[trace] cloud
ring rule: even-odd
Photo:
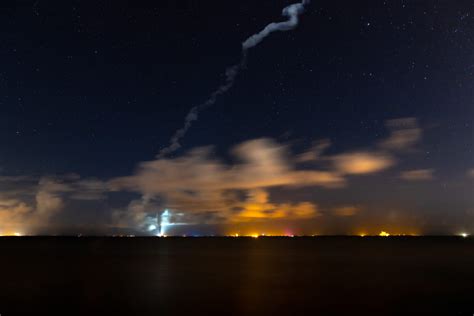
[[[389,155],[384,153],[374,152],[354,152],[352,153],[342,154],[331,157],[332,162],[337,170],[344,174],[368,174],[378,172],[387,169],[395,164],[395,159]]]
[[[422,131],[419,127],[416,118],[403,118],[386,121],[386,127],[390,130],[390,134],[388,138],[378,143],[378,149],[362,151],[357,151],[350,153],[343,153],[338,155],[322,157],[331,161],[338,172],[348,175],[353,174],[369,174],[382,171],[394,166],[398,161],[394,156],[396,152],[413,150],[415,145],[417,145],[421,139]],[[320,153],[330,145],[323,143],[319,148],[318,155],[312,155],[319,158]],[[308,153],[300,158],[300,160],[307,161],[312,156]]]
[[[134,227],[138,227],[145,228],[150,225],[157,225],[157,217],[159,208],[152,199],[147,196],[142,196],[142,198],[131,201],[127,208],[122,210],[114,210],[112,216],[113,226],[121,228]]]
[[[0,228],[13,225],[25,230],[33,227],[46,226],[50,223],[50,219],[63,211],[66,205],[74,200],[97,200],[105,198],[108,189],[105,182],[94,179],[81,179],[79,175],[73,174],[58,176],[45,176],[40,178],[31,176],[0,176]]]
[[[292,162],[292,158],[287,147],[277,143],[270,139],[255,139],[240,144],[231,149],[231,153],[235,162],[231,164],[226,164],[214,158],[210,147],[197,148],[179,158],[162,158],[157,160],[141,163],[135,174],[131,176],[113,179],[109,183],[111,188],[118,191],[125,190],[138,192],[146,196],[159,199],[163,205],[172,209],[187,212],[206,214],[210,212],[219,212],[219,218],[231,220],[240,220],[250,218],[299,218],[315,216],[317,209],[315,205],[307,202],[275,204],[269,200],[268,189],[274,187],[291,187],[314,186],[333,188],[342,187],[345,183],[345,179],[338,172],[323,170],[298,170]]]
[[[91,201],[100,201],[113,196],[112,192],[138,193],[142,197],[114,206],[111,210],[112,226],[143,229],[156,222],[157,214],[169,207],[181,222],[201,224],[209,223],[261,221],[268,220],[313,218],[320,215],[318,202],[291,198],[285,200],[271,194],[278,190],[288,191],[303,187],[326,188],[332,189],[346,186],[350,175],[363,175],[381,172],[395,165],[403,150],[412,149],[420,139],[421,132],[415,119],[390,120],[387,124],[391,131],[390,136],[373,148],[333,154],[325,151],[332,145],[329,140],[318,141],[306,152],[294,154],[288,146],[267,138],[253,139],[234,146],[225,162],[215,156],[212,147],[200,147],[176,157],[159,157],[154,160],[139,163],[135,172],[128,176],[113,178],[107,181],[93,178],[82,179],[78,174],[39,177],[23,176],[0,176],[0,201],[11,201],[0,205],[0,220],[22,222],[26,225],[49,225],[60,221],[59,213],[70,206],[73,208],[83,201],[89,206]],[[400,176],[407,180],[425,180],[432,177],[432,170],[408,170]],[[352,216],[359,210],[354,206],[343,206],[332,210],[336,216]]]
[[[41,191],[37,193],[36,198],[37,212],[43,217],[50,217],[54,213],[62,209],[64,203],[62,199],[59,195],[49,192],[45,191]]]
[[[467,173],[468,177],[474,178],[474,168],[469,170],[468,171]]]
[[[88,201],[106,199],[106,194],[109,190],[106,182],[94,178],[82,179],[78,174],[69,174],[65,175],[52,177],[42,177],[39,181],[38,190],[38,194],[42,194],[48,198],[56,197],[56,202],[59,199],[66,198],[72,200],[84,200]]]
[[[327,139],[323,139],[318,141],[314,143],[312,148],[308,151],[301,154],[297,156],[296,157],[295,161],[301,163],[309,162],[313,162],[319,160],[326,149],[327,150],[331,145],[331,141]]]
[[[418,140],[420,133],[415,119],[390,120],[387,124],[392,131],[390,137],[381,143],[378,148],[331,155],[323,154],[331,145],[330,140],[322,140],[315,143],[311,149],[300,154],[292,154],[288,146],[277,143],[271,139],[263,138],[246,141],[230,149],[232,163],[224,163],[216,158],[211,147],[200,147],[174,158],[160,157],[155,160],[140,163],[133,175],[112,179],[107,183],[112,190],[135,192],[154,200],[154,210],[168,208],[176,212],[181,212],[195,219],[204,218],[209,221],[250,221],[316,217],[320,214],[316,203],[305,201],[290,201],[283,203],[275,203],[269,193],[271,188],[279,187],[284,189],[304,187],[340,188],[347,185],[347,175],[363,175],[377,173],[394,166],[397,162],[392,150],[410,149]],[[147,217],[148,211],[136,211],[136,203],[140,204],[144,202],[137,201],[128,207],[132,217],[127,220],[133,223]],[[352,216],[360,210],[354,206],[344,206],[333,210],[337,216]],[[303,166],[298,164],[311,162],[311,166]]]
[[[421,139],[422,135],[422,130],[419,128],[417,118],[401,118],[387,121],[386,124],[387,128],[391,131],[389,138],[381,142],[379,146],[384,149],[391,150],[400,151],[412,149]]]
[[[106,182],[97,179],[91,178],[89,179],[84,179],[71,184],[73,189],[71,193],[71,199],[88,201],[101,200],[106,199],[106,194],[109,190]]]
[[[28,181],[32,181],[34,178],[30,176],[8,176],[2,175],[4,176],[0,176],[0,183],[15,183]]]
[[[335,172],[315,170],[296,170],[287,157],[286,146],[280,145],[269,139],[259,139],[245,142],[233,148],[232,153],[237,163],[230,165],[225,164],[211,157],[211,151],[209,147],[198,148],[181,157],[170,159],[165,158],[147,162],[141,163],[135,175],[112,180],[109,185],[116,190],[131,190],[151,195],[172,192],[181,192],[197,190],[201,191],[230,190],[240,189],[245,190],[278,186],[312,186],[337,187],[345,184],[345,179]]]
[[[355,206],[343,206],[333,209],[333,213],[337,216],[344,217],[350,217],[356,215],[360,210],[360,208]]]
[[[9,225],[16,225],[21,223],[24,219],[26,215],[30,214],[32,208],[24,202],[20,200],[14,199],[6,199],[0,198],[0,226]]]
[[[405,171],[401,173],[400,178],[409,181],[420,181],[433,180],[434,178],[434,170],[432,169],[419,169],[417,170],[413,170]]]
[[[56,213],[63,209],[64,203],[62,194],[66,192],[70,192],[74,190],[70,185],[59,180],[47,177],[45,177],[40,180],[38,187],[38,190],[36,194],[36,215],[42,218],[42,220],[46,220]]]
[[[308,202],[294,203],[284,203],[276,204],[269,202],[269,195],[267,191],[259,189],[250,192],[245,202],[238,206],[241,210],[236,217],[233,218],[234,221],[242,221],[251,220],[253,221],[261,219],[278,219],[282,218],[289,219],[297,219],[312,218],[319,215],[316,204]]]
[[[63,200],[59,194],[68,188],[47,177],[38,180],[31,177],[7,177],[3,176],[0,180],[2,187],[2,195],[0,198],[0,227],[11,226],[16,226],[24,228],[34,225],[43,224],[53,215],[61,210],[63,206]]]

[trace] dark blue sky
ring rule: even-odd
[[[268,185],[240,185],[223,189],[209,188],[189,194],[190,204],[174,194],[201,183],[207,172],[193,162],[182,164],[192,172],[173,175],[199,180],[171,188],[154,178],[145,185],[140,181],[151,171],[136,171],[140,162],[153,160],[177,129],[190,109],[204,101],[225,79],[225,69],[241,60],[241,42],[271,22],[282,22],[281,10],[293,1],[141,1],[132,3],[128,1],[11,1],[0,4],[1,55],[0,80],[0,155],[1,185],[0,219],[14,227],[56,227],[73,232],[106,227],[142,229],[147,216],[169,206],[201,230],[250,225],[273,227],[296,221],[293,229],[352,232],[367,223],[367,229],[415,227],[417,231],[453,232],[472,229],[474,207],[472,198],[474,67],[474,3],[467,1],[312,1],[295,30],[275,33],[249,52],[247,66],[237,77],[234,87],[201,115],[181,142],[182,148],[168,157],[169,163],[178,163],[192,148],[214,145],[213,158],[200,156],[200,161],[215,160],[227,168],[256,163],[228,152],[238,144],[258,143],[251,150],[281,149],[278,155],[281,177],[299,180]],[[306,180],[288,172],[325,170],[345,182],[336,189],[315,183],[295,185]],[[298,157],[323,139],[331,141],[324,153],[302,163]],[[307,202],[313,206],[311,214],[298,216],[294,207]],[[224,208],[220,198],[229,191],[241,193]],[[246,214],[254,196],[259,196],[259,214]],[[370,164],[363,170],[346,169],[346,164]],[[161,174],[170,166],[159,165],[158,178],[175,179]],[[23,218],[48,213],[27,224]],[[127,185],[113,186],[122,177],[128,177]],[[310,217],[311,228],[297,222]],[[215,182],[237,180],[231,174]],[[261,161],[266,166],[275,160],[266,156]],[[40,210],[43,202],[55,212]],[[138,211],[132,201],[141,201]]]

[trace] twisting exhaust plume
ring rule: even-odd
[[[181,144],[179,143],[180,139],[184,137],[191,126],[193,121],[196,121],[198,118],[198,114],[203,110],[213,105],[216,101],[218,96],[223,94],[229,90],[233,86],[236,77],[239,73],[240,69],[244,67],[246,60],[246,54],[244,53],[240,63],[226,69],[226,82],[213,92],[207,100],[203,103],[197,106],[195,106],[190,110],[185,118],[185,122],[183,127],[175,132],[175,133],[170,140],[170,145],[167,147],[161,150],[158,156],[160,158],[177,150],[181,147]]]
[[[243,42],[242,46],[244,51],[256,46],[267,37],[267,36],[276,31],[287,31],[292,30],[298,26],[299,22],[299,17],[304,11],[304,6],[309,4],[310,0],[304,0],[300,3],[294,4],[288,6],[284,8],[282,14],[290,19],[284,22],[272,23],[268,24],[263,30],[258,33],[251,36],[245,41]]]
[[[288,17],[288,20],[283,22],[273,22],[269,24],[261,31],[251,36],[242,43],[242,57],[239,63],[226,69],[226,82],[215,90],[205,102],[199,105],[195,106],[190,110],[185,118],[184,126],[181,129],[177,130],[170,140],[169,146],[161,150],[158,157],[162,157],[174,152],[181,147],[180,140],[184,137],[191,126],[193,121],[196,121],[200,112],[213,105],[217,101],[217,97],[227,92],[234,84],[236,78],[240,71],[246,64],[248,50],[256,46],[272,33],[278,31],[287,31],[292,30],[298,26],[299,22],[299,16],[304,12],[305,6],[310,3],[310,0],[302,0],[301,3],[292,4],[284,8],[282,12],[283,16]]]

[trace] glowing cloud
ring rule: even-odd
[[[22,201],[15,199],[0,199],[0,228],[7,224],[12,225],[20,224],[24,219],[24,217],[32,211],[32,208]]]
[[[401,173],[400,178],[409,181],[424,181],[433,180],[434,178],[434,170],[432,169],[419,169],[417,170],[413,170],[405,171]]]
[[[336,208],[333,211],[336,216],[345,217],[350,217],[356,215],[360,210],[360,208],[355,206],[344,206]]]
[[[309,202],[296,203],[296,204],[289,203],[275,204],[269,202],[269,193],[263,190],[259,189],[250,192],[248,198],[239,208],[241,209],[233,219],[235,221],[242,221],[251,220],[253,221],[261,219],[278,219],[282,218],[289,219],[298,219],[311,218],[318,215],[317,205]]]
[[[333,188],[342,187],[346,180],[336,172],[321,170],[297,170],[288,148],[269,139],[257,139],[241,143],[230,150],[237,162],[229,165],[213,158],[209,147],[198,148],[178,158],[164,158],[142,163],[134,175],[111,180],[109,184],[113,190],[125,190],[138,192],[151,199],[155,198],[161,201],[162,209],[166,207],[189,214],[214,214],[213,218],[228,221],[253,219],[299,218],[313,217],[318,214],[316,205],[308,202],[275,203],[270,201],[268,190],[273,187],[294,187],[315,186]],[[145,219],[146,208],[143,201],[137,201],[135,207],[130,209],[131,214],[140,215],[139,219]],[[155,210],[160,208],[155,205]]]
[[[365,174],[374,173],[389,168],[395,164],[394,158],[387,154],[382,153],[362,152],[355,152],[353,153],[343,154],[332,157],[332,160],[337,170],[345,174]]]

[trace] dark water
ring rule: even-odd
[[[136,238],[0,238],[0,314],[4,316],[20,314],[36,315],[60,313],[64,315],[252,315],[474,315],[474,240],[457,238],[387,238],[321,238],[261,238],[257,239],[227,238],[146,239]]]

